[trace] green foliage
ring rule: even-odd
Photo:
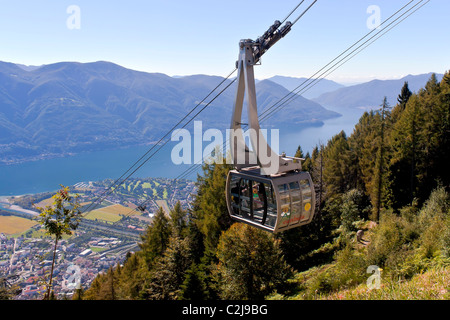
[[[170,213],[170,224],[172,231],[172,233],[178,236],[182,236],[182,234],[186,229],[187,224],[186,217],[187,219],[186,211],[183,210],[181,206],[180,202],[177,202],[173,209]]]
[[[335,262],[331,267],[326,269],[324,272],[320,272],[317,277],[313,277],[309,282],[307,288],[306,296],[312,297],[313,295],[320,294],[329,293],[337,290],[351,287],[361,283],[367,278],[366,272],[367,262],[363,253],[358,250],[354,250],[349,244],[345,248],[336,253]]]
[[[46,299],[51,299],[54,291],[51,291],[53,278],[53,273],[56,256],[56,248],[59,240],[62,238],[63,234],[71,235],[72,231],[76,230],[81,219],[81,213],[79,209],[80,205],[78,202],[78,196],[71,196],[69,192],[69,187],[65,187],[61,184],[61,189],[54,195],[52,196],[53,204],[43,208],[41,207],[36,207],[40,212],[40,213],[37,219],[40,224],[46,229],[47,234],[55,237],[55,243],[53,251],[52,266],[51,265],[50,277],[47,284],[47,288]]]
[[[442,186],[432,192],[429,199],[425,203],[418,216],[419,232],[421,233],[420,240],[421,253],[425,257],[430,258],[438,255],[442,253],[446,253],[449,249],[445,246],[448,241],[449,224],[448,223],[450,215],[450,199],[448,194]]]
[[[217,249],[217,255],[219,262],[217,266],[216,277],[220,286],[219,294],[222,299],[262,299],[276,288],[280,289],[285,281],[292,275],[292,269],[285,261],[279,246],[279,242],[270,234],[245,224],[239,224],[237,223],[232,225],[230,229],[222,234]]]
[[[180,287],[184,281],[185,274],[192,262],[189,256],[189,243],[188,238],[183,239],[177,236],[175,236],[170,238],[168,246],[163,255],[157,262],[151,273],[151,280],[146,288],[143,289],[142,295],[145,299],[154,300],[177,300],[180,295]]]
[[[230,166],[225,164],[209,163],[205,162],[203,166],[203,176],[198,176],[198,192],[193,204],[194,208],[193,215],[198,226],[204,237],[204,243],[207,255],[213,256],[218,243],[218,240],[222,231],[227,229],[231,224],[231,220],[228,214],[226,203],[225,190],[226,179]]]
[[[245,224],[231,224],[225,201],[225,184],[229,166],[225,164],[207,163],[203,165],[203,174],[197,178],[198,192],[188,213],[178,203],[168,216],[160,209],[142,239],[141,250],[128,256],[124,263],[106,274],[98,276],[84,294],[83,299],[184,299],[193,300],[216,299],[280,299],[287,296],[303,299],[314,299],[362,288],[366,297],[378,296],[366,288],[367,266],[376,265],[383,269],[382,286],[389,289],[379,296],[394,297],[409,297],[402,291],[400,295],[393,289],[395,281],[413,279],[422,274],[450,267],[450,202],[448,193],[449,181],[450,84],[448,72],[440,84],[434,75],[423,89],[412,95],[406,82],[399,96],[399,104],[391,111],[384,98],[380,111],[365,112],[348,138],[343,131],[336,135],[325,145],[316,146],[311,155],[304,156],[300,146],[295,156],[305,158],[303,168],[311,173],[315,185],[317,214],[310,224],[284,232],[275,236]],[[355,232],[359,229],[365,230],[365,243],[355,241]],[[414,296],[431,297],[415,292]]]
[[[162,256],[162,255],[166,249],[170,235],[170,229],[169,220],[161,207],[159,209],[153,218],[152,224],[148,226],[147,231],[143,237],[142,235],[142,242],[140,245],[141,251],[148,265],[151,266],[156,258]]]
[[[365,197],[362,192],[356,189],[352,189],[345,193],[342,198],[341,215],[341,225],[343,233],[348,234],[357,231],[357,222],[366,217],[370,207],[366,203]]]
[[[205,272],[201,270],[201,266],[197,265],[196,263],[192,263],[190,267],[186,272],[185,280],[184,281],[180,288],[179,300],[191,300],[198,301],[205,300],[209,299],[209,292],[208,287],[206,283],[206,279]]]
[[[323,172],[323,178],[325,186],[325,191],[328,197],[333,197],[348,190],[350,184],[349,163],[348,153],[349,147],[346,135],[344,131],[342,131],[333,137],[328,143],[324,151]]]
[[[412,94],[412,93],[409,89],[408,82],[405,82],[397,99],[398,102],[402,109],[404,109],[408,101]]]
[[[81,213],[79,209],[80,205],[77,200],[78,196],[70,196],[69,191],[69,187],[65,187],[61,185],[61,189],[56,194],[52,196],[53,204],[45,207],[36,207],[36,209],[40,211],[40,213],[37,219],[40,224],[45,228],[48,235],[55,236],[56,240],[60,240],[63,234],[71,235],[72,231],[76,230],[81,219]]]

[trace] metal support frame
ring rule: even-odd
[[[281,156],[272,150],[262,133],[258,118],[254,72],[253,66],[260,61],[260,55],[255,56],[254,50],[259,48],[258,44],[249,39],[240,40],[239,47],[240,47],[239,58],[237,62],[238,73],[237,78],[238,82],[231,122],[230,139],[230,147],[232,160],[237,170],[257,166],[261,168],[261,175],[276,175],[291,171],[302,169],[300,158]],[[249,149],[244,138],[241,123],[244,95],[247,97],[247,107],[248,111],[250,140],[253,151]]]

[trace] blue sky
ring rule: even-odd
[[[0,0],[0,60],[28,65],[48,64],[63,61],[89,62],[102,60],[113,62],[128,68],[148,72],[159,72],[172,75],[204,74],[226,76],[233,68],[237,57],[239,40],[245,38],[257,39],[276,20],[282,20],[301,0],[270,1],[266,0],[192,0],[188,1],[172,0],[134,0],[124,1],[90,0]],[[410,0],[319,0],[316,4],[294,27],[291,32],[264,55],[261,66],[256,67],[256,77],[262,79],[277,75],[300,77],[309,77],[369,31],[366,21],[373,15],[366,10],[372,5],[378,6],[383,21]],[[429,3],[332,74],[327,78],[344,83],[362,82],[375,78],[384,79],[397,78],[410,74],[433,72],[443,73],[450,68],[450,25],[447,20],[450,9],[450,0],[431,0]],[[75,4],[80,10],[80,29],[69,29],[66,24],[71,15],[66,8]],[[312,1],[306,0],[298,13]]]

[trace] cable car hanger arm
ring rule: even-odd
[[[238,70],[237,81],[237,88],[233,110],[230,135],[230,149],[232,158],[235,165],[238,170],[250,167],[259,166],[263,175],[273,175],[291,171],[301,170],[301,159],[277,154],[270,146],[263,135],[259,124],[257,106],[254,70],[254,66],[260,58],[271,46],[288,33],[292,25],[289,21],[284,26],[280,28],[280,22],[276,21],[256,42],[250,39],[244,39],[239,42],[239,59],[235,65]],[[250,129],[250,140],[253,151],[246,144],[241,127],[243,104],[245,94],[247,99],[247,105]]]
[[[259,62],[259,61],[263,54],[282,38],[291,30],[292,24],[289,20],[280,28],[281,22],[276,20],[272,26],[260,37],[254,42],[253,51],[253,59],[255,63]]]

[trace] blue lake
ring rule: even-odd
[[[69,186],[78,182],[102,180],[108,178],[117,179],[123,175],[128,176],[135,167],[126,174],[124,173],[149,150],[152,146],[139,146],[119,149],[83,153],[69,157],[49,159],[4,166],[0,166],[0,196],[28,194],[57,190],[60,184]],[[326,144],[331,137],[343,130],[350,135],[362,112],[352,110],[341,117],[325,121],[324,125],[320,127],[312,127],[301,129],[297,132],[286,133],[280,128],[280,136],[279,151],[285,151],[287,155],[294,155],[299,144],[305,153],[311,150],[320,143]],[[172,148],[179,142],[169,142],[147,162],[131,176],[138,177],[153,177],[176,178],[191,166],[186,164],[174,165],[171,159]],[[195,180],[200,168],[185,178]],[[203,147],[207,146],[210,142],[204,142]]]

